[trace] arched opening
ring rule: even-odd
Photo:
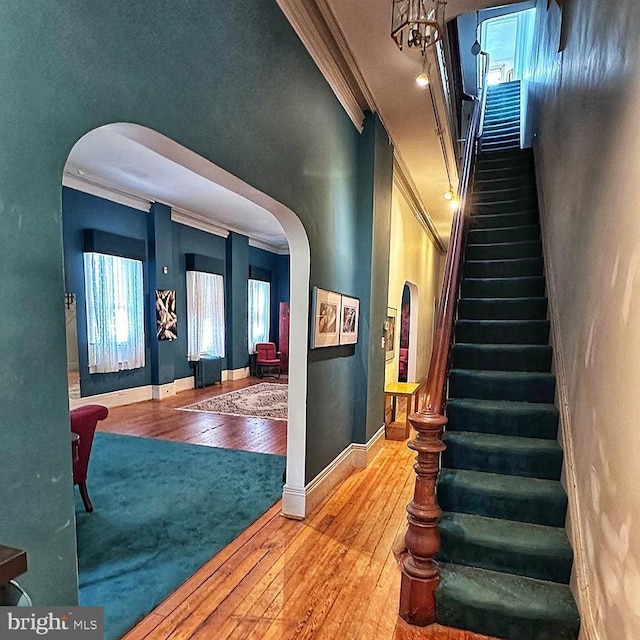
[[[288,389],[286,444],[286,487],[288,494],[297,496],[295,500],[285,498],[282,510],[285,515],[298,518],[305,515],[305,472],[309,264],[309,244],[303,225],[293,211],[225,170],[163,135],[139,125],[116,123],[89,132],[76,143],[68,157],[63,182],[65,187],[138,212],[135,223],[138,227],[137,236],[153,247],[142,261],[144,275],[151,283],[154,269],[158,284],[175,269],[170,257],[197,250],[176,243],[165,230],[175,224],[188,228],[194,243],[215,239],[222,246],[228,260],[249,260],[246,256],[252,247],[285,247],[288,254],[289,320]],[[147,362],[152,361],[157,374],[166,363],[168,343],[157,342],[155,334],[147,339]],[[109,236],[125,237],[130,235],[126,225],[114,226],[105,208],[105,215],[94,217],[95,231],[103,234],[109,243]],[[150,379],[154,399],[163,399],[165,390],[174,383],[163,379]],[[245,370],[245,362],[236,362],[230,367],[235,379]],[[101,403],[99,396],[90,395],[79,404],[91,402]],[[178,332],[187,330],[185,321],[178,314]],[[135,381],[129,390],[139,394],[143,386]],[[81,254],[74,257],[81,274],[83,267]],[[68,359],[78,365],[74,350],[70,347]],[[153,301],[145,300],[145,314],[149,314]],[[73,314],[68,313],[68,325],[73,326]],[[167,258],[166,265],[158,256],[163,252]],[[232,322],[227,325],[227,331],[234,331]],[[138,375],[127,371],[122,375]]]
[[[415,382],[417,377],[417,347],[418,329],[419,295],[417,285],[407,281],[403,288],[401,307],[400,336],[399,364],[398,379],[401,382]]]

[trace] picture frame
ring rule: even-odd
[[[312,312],[313,326],[311,334],[311,348],[317,348],[340,345],[340,327],[341,295],[332,291],[325,290],[318,287],[313,287],[312,302]]]
[[[397,309],[388,307],[387,312],[387,317],[384,326],[385,356],[385,361],[389,361],[395,359],[395,349],[397,317]]]
[[[340,332],[339,345],[356,344],[358,340],[359,318],[359,299],[344,295],[341,298],[340,314],[339,318],[340,322]]]
[[[158,340],[174,340],[178,338],[177,329],[176,294],[175,290],[156,290],[155,295],[156,299],[155,303],[156,313],[156,332]]]

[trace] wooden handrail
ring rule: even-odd
[[[485,106],[487,63],[481,99],[476,101],[468,129],[458,199],[459,203],[453,220],[449,249],[447,254],[433,347],[427,380],[426,405],[422,411],[413,414],[408,418],[418,435],[407,445],[418,453],[415,466],[416,480],[413,499],[407,507],[408,525],[405,537],[405,549],[400,562],[402,575],[399,612],[401,617],[412,625],[425,626],[435,622],[435,593],[440,577],[438,565],[433,559],[440,547],[438,521],[442,513],[437,503],[435,486],[440,464],[440,454],[446,447],[441,439],[447,419],[444,415],[445,391],[464,244],[468,218],[467,199],[471,189],[473,166],[482,113]]]

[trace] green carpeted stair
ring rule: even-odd
[[[446,443],[437,489],[439,503],[444,512],[440,522],[441,550],[437,558],[443,575],[436,594],[438,623],[509,640],[576,640],[579,630],[579,616],[569,586],[573,554],[564,529],[568,499],[560,482],[563,454],[557,439],[559,413],[554,404],[555,378],[551,371],[552,357],[532,151],[520,149],[520,88],[517,82],[490,87],[480,151],[476,161],[471,217],[468,231],[448,385]]]

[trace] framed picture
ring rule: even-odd
[[[340,325],[341,295],[337,293],[314,287],[312,299],[312,313],[313,321],[312,342],[311,347],[315,348],[339,345],[340,335]]]
[[[395,356],[395,339],[397,315],[397,309],[389,307],[387,311],[387,318],[384,327],[385,349],[385,360],[392,360]]]
[[[342,294],[341,298],[340,321],[340,335],[339,344],[341,345],[357,343],[358,339],[359,313],[359,299],[350,297]]]
[[[176,294],[175,290],[156,290],[156,316],[157,340],[173,340],[177,339],[177,324],[176,301]]]

